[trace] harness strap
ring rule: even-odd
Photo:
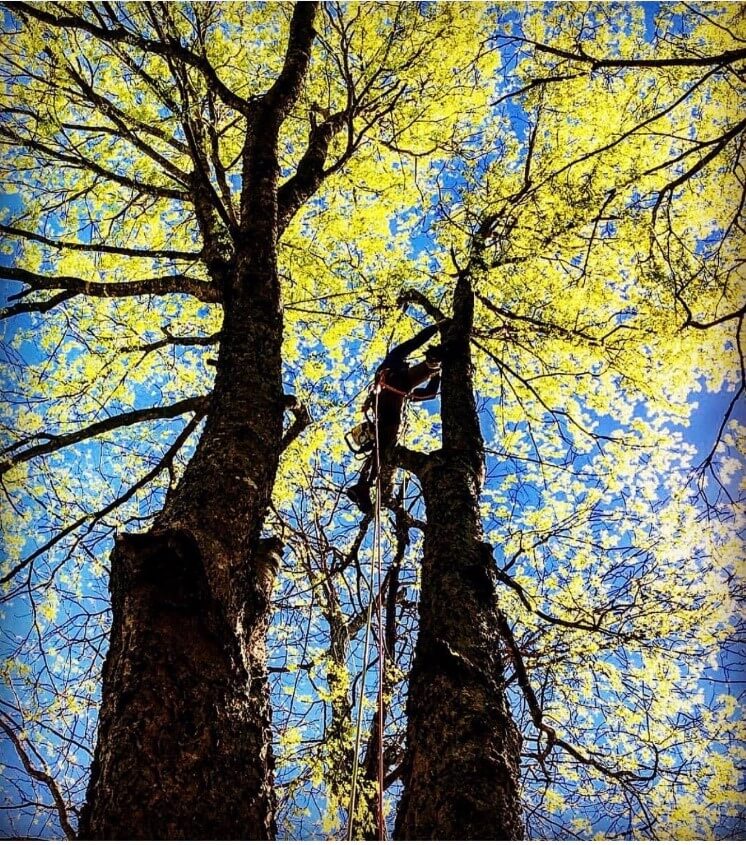
[[[389,369],[387,368],[380,373],[376,380],[375,389],[374,387],[375,392],[379,392],[385,390],[403,398],[409,398],[410,393],[394,387],[386,382],[385,376]]]

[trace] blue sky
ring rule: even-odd
[[[709,451],[730,397],[726,392],[712,394],[701,392],[697,395],[699,407],[687,428],[682,430],[687,441],[696,447],[699,458],[703,458]],[[4,612],[2,637],[3,649],[7,652],[15,646],[18,637],[26,637],[29,631],[30,611],[20,600],[7,606]],[[112,454],[96,442],[78,448],[73,452],[81,462],[99,465],[104,476],[115,476],[117,471]],[[299,696],[313,695],[314,691],[309,681],[297,674],[292,681],[277,683],[276,708],[280,713],[290,697],[282,688],[288,684],[295,690],[294,701],[298,702]],[[6,323],[4,339],[5,344],[11,344],[15,330],[34,325],[36,318],[26,315]],[[54,830],[55,821],[52,815],[33,828],[14,827],[12,832],[36,835]],[[15,214],[22,206],[22,197],[4,194],[0,199],[6,213]],[[39,363],[40,357],[32,343],[26,343],[20,351],[28,364]],[[2,744],[3,762],[10,767],[17,767],[17,757],[8,744]],[[653,20],[659,4],[647,3],[645,7],[648,34],[652,33]],[[104,558],[112,538],[101,536],[96,543],[96,552]],[[22,554],[30,553],[40,544],[41,536],[28,536]],[[60,615],[77,613],[80,609],[64,597]],[[97,611],[101,610],[105,601],[103,592],[92,596],[90,606]],[[311,804],[311,815],[306,823],[317,833],[318,809]],[[18,291],[21,286],[14,282],[6,282],[4,297]],[[352,667],[360,665],[360,644],[358,640],[351,662]],[[746,422],[743,400],[737,410],[739,420]],[[430,244],[424,235],[416,249],[427,250]],[[4,389],[15,387],[5,372],[2,384]],[[82,739],[84,732],[82,723],[74,727],[74,735]],[[315,618],[314,627],[316,637],[321,638],[323,628]],[[13,261],[14,255],[4,255],[0,261],[5,267]],[[428,408],[436,420],[439,406],[437,402]],[[138,398],[149,405],[147,391],[142,391]],[[370,673],[371,692],[375,683],[375,670]],[[85,754],[81,751],[79,764],[85,766]],[[483,420],[486,429],[491,423],[485,413]],[[294,715],[295,720],[301,720],[298,709]],[[180,423],[171,427],[175,431],[182,427]],[[413,580],[414,574],[410,571],[406,575]],[[318,704],[313,718],[318,718]],[[276,655],[271,658],[271,664],[276,662]],[[49,799],[41,788],[40,794]],[[28,499],[28,507],[34,506]]]

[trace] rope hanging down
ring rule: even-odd
[[[366,680],[374,599],[374,595],[380,595],[382,580],[381,545],[381,462],[378,426],[378,398],[381,388],[377,384],[374,395],[375,451],[376,469],[376,498],[374,514],[374,540],[369,581],[369,603],[366,623],[360,698],[359,699],[353,757],[353,767],[347,829],[347,839],[352,841],[357,794],[357,786]],[[379,836],[383,841],[387,838],[383,808],[384,788],[383,737],[384,720],[383,716],[384,682],[385,669],[384,662],[384,644],[382,610],[382,600],[377,602],[378,646],[379,653],[378,716],[378,771],[377,786],[378,792],[376,825]],[[377,573],[377,590],[374,594],[374,577]]]

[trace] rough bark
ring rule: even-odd
[[[266,773],[271,765],[265,679],[259,668],[263,624],[259,601],[254,606],[254,645],[234,627],[207,580],[205,563],[192,536],[185,531],[120,537],[112,559],[113,621],[111,643],[104,670],[105,685],[97,750],[92,770],[87,803],[80,821],[79,837],[87,839],[266,839],[273,829],[271,787]],[[248,667],[241,650],[252,653]]]
[[[303,82],[314,34],[312,25],[317,3],[302,3],[294,9],[285,63],[274,85],[250,107],[244,151],[241,225],[231,259],[215,260],[210,271],[223,290],[224,316],[215,385],[206,425],[197,448],[179,484],[147,534],[119,536],[111,559],[113,616],[110,649],[105,662],[98,740],[79,835],[86,839],[268,839],[274,836],[270,711],[266,675],[265,639],[275,560],[259,538],[271,494],[283,441],[282,421],[285,404],[281,376],[282,317],[276,253],[278,176],[277,141],[279,129]]]
[[[419,632],[409,687],[407,753],[403,777],[404,789],[397,816],[394,838],[412,840],[510,840],[523,838],[519,782],[520,739],[505,700],[498,622],[496,584],[491,557],[483,542],[478,506],[483,447],[474,397],[469,340],[473,308],[470,269],[461,272],[454,298],[454,318],[444,331],[445,351],[442,394],[443,448],[429,456],[409,455],[408,464],[420,477],[427,515],[422,566]]]
[[[227,308],[212,407],[200,444],[180,484],[148,534],[118,537],[112,557],[112,637],[104,671],[99,735],[86,804],[80,823],[80,837],[100,839],[270,839],[274,834],[271,770],[270,715],[266,681],[264,640],[272,578],[264,557],[255,553],[281,450],[283,398],[280,371],[281,323],[278,300],[271,309],[251,294]]]

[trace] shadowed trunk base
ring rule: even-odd
[[[260,653],[255,665],[262,666],[264,626],[256,623],[263,613],[262,601],[241,620],[229,620],[210,588],[198,547],[187,532],[168,531],[118,537],[113,555],[111,581],[113,616],[110,649],[104,665],[102,702],[97,751],[79,831],[80,839],[245,839],[266,840],[274,837],[271,779],[270,713],[267,703],[266,678],[259,671],[250,679],[252,643],[244,641],[242,631],[252,631]]]

